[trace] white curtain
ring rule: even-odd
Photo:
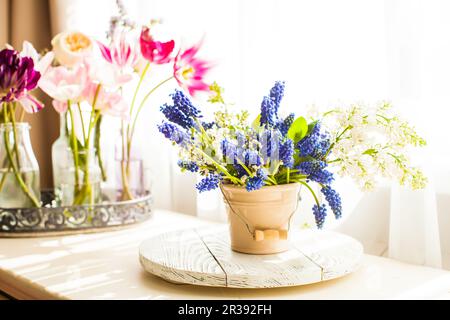
[[[287,93],[282,107],[285,113],[293,112],[301,115],[309,104],[332,105],[357,101],[372,102],[389,99],[404,117],[413,122],[429,143],[427,148],[414,154],[417,164],[422,165],[431,180],[426,190],[414,192],[385,184],[371,194],[361,194],[349,181],[341,180],[337,182],[344,199],[345,215],[342,223],[332,223],[327,226],[351,235],[363,242],[368,253],[387,256],[408,262],[450,269],[450,146],[448,128],[450,100],[449,80],[450,68],[450,3],[445,0],[320,0],[314,1],[276,0],[125,0],[125,4],[133,17],[142,22],[161,17],[166,26],[182,36],[183,43],[193,43],[206,34],[202,55],[218,63],[211,77],[225,87],[227,96],[240,106],[256,114],[263,96],[275,80],[287,80]],[[152,173],[157,206],[213,219],[225,219],[222,201],[217,193],[197,195],[194,190],[195,176],[181,174],[174,164],[175,156],[153,128],[160,118],[157,111],[166,91],[148,107],[145,117],[151,125],[145,125],[140,135],[145,139],[150,168]],[[64,28],[77,29],[102,37],[108,26],[108,19],[115,11],[114,0],[52,0],[54,33]],[[310,200],[306,194],[297,223],[311,220],[309,212]]]

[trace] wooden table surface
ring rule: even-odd
[[[164,232],[177,229],[212,225],[212,223],[195,218],[165,211],[156,211],[155,218],[143,224],[113,232],[56,237],[25,239],[0,239],[0,290],[12,297],[20,299],[221,299],[400,299],[431,298],[446,299],[450,298],[450,272],[425,267],[415,266],[379,257],[364,255],[363,266],[356,272],[342,278],[311,285],[297,287],[273,289],[238,289],[199,287],[169,283],[143,271],[138,258],[138,246],[145,238]]]

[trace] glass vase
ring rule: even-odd
[[[70,146],[53,157],[62,160],[55,171],[59,170],[64,173],[57,179],[58,183],[55,187],[55,194],[58,204],[62,206],[81,205],[92,205],[100,203],[102,199],[101,190],[101,173],[94,148],[78,150],[74,150]]]
[[[146,192],[145,188],[146,178],[145,180],[144,160],[140,151],[135,143],[132,147],[128,146],[122,134],[117,141],[115,148],[115,157],[114,161],[115,173],[116,199],[122,201],[131,200],[143,196]],[[128,148],[132,149],[128,152]]]
[[[67,120],[67,113],[60,113],[60,135],[52,147],[52,161],[54,182],[55,198],[58,205],[63,206],[94,204],[100,203],[102,198],[101,191],[101,172],[95,147],[93,147],[95,139],[95,131],[86,147],[79,142],[79,138],[75,136],[77,143],[71,143],[71,139],[69,133],[69,124]]]
[[[57,140],[53,143],[52,148],[52,160],[53,178],[53,182],[55,193],[55,198],[58,204],[58,205],[62,205],[61,202],[62,195],[60,194],[61,186],[64,182],[64,177],[69,163],[74,159],[67,150],[70,149],[67,122],[67,114],[68,113],[64,112],[60,114],[60,134]]]
[[[19,208],[40,207],[40,176],[39,167],[32,148],[30,138],[30,126],[26,123],[4,123],[0,125],[0,207],[5,208]]]

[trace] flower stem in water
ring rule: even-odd
[[[4,134],[4,138],[7,156],[12,168],[15,177],[20,187],[25,194],[31,201],[35,207],[40,207],[40,203],[30,190],[24,181],[19,171],[20,169],[14,164],[14,160],[13,156],[11,152],[11,147],[9,141],[8,133],[5,130]]]

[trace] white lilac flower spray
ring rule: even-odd
[[[333,172],[343,175],[349,175],[357,180],[362,176],[365,186],[374,184],[369,178],[369,173],[377,171],[362,162],[361,157],[374,159],[375,168],[388,175],[388,167],[394,165],[402,172],[400,183],[410,183],[413,188],[424,187],[425,179],[419,169],[408,166],[407,157],[401,151],[408,145],[421,146],[425,143],[407,123],[386,115],[387,106],[380,107],[378,117],[374,122],[390,136],[389,142],[373,144],[361,131],[360,125],[370,121],[362,108],[354,108],[350,110],[337,109],[329,112],[308,122],[304,117],[296,117],[293,113],[284,118],[279,117],[280,105],[284,95],[285,83],[278,81],[263,99],[258,117],[252,122],[248,121],[249,114],[246,110],[238,113],[231,112],[222,95],[223,89],[214,83],[209,89],[214,93],[209,102],[219,105],[212,122],[205,122],[200,110],[196,107],[183,91],[177,90],[171,95],[172,103],[163,105],[161,111],[166,119],[158,127],[160,132],[175,145],[179,148],[179,165],[183,171],[198,172],[203,178],[196,186],[200,192],[216,189],[222,184],[231,184],[243,187],[249,192],[272,186],[294,183],[302,184],[313,196],[315,203],[312,209],[318,228],[322,228],[329,208],[337,220],[342,216],[342,202],[338,193],[332,186],[335,176]],[[364,174],[356,174],[348,168],[356,164]],[[317,184],[323,197],[318,197],[312,185]]]
[[[425,140],[419,136],[413,127],[407,122],[394,113],[392,105],[386,102],[382,102],[374,106],[367,106],[360,104],[353,104],[348,107],[331,109],[322,114],[323,122],[332,136],[332,148],[333,154],[329,158],[330,165],[334,167],[340,176],[347,176],[353,179],[363,191],[370,191],[375,188],[380,177],[398,181],[399,185],[406,185],[414,189],[423,189],[428,181],[421,170],[411,165],[407,152],[410,147],[422,147],[426,145]]]

